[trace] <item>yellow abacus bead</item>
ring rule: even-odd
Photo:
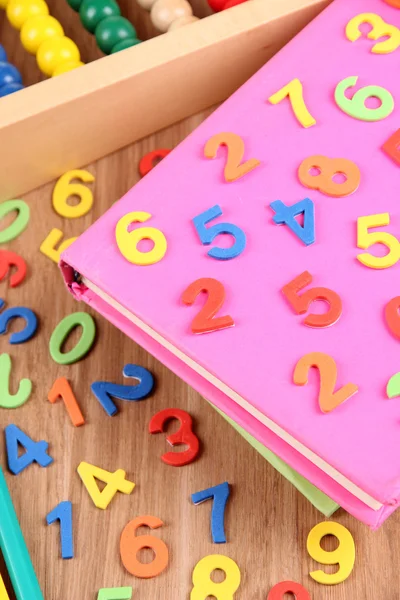
[[[58,65],[54,71],[52,76],[54,77],[70,71],[82,66],[84,66],[84,63],[80,61],[70,61],[68,62],[64,62]]]
[[[6,9],[7,6],[9,2],[9,0],[0,0],[0,8],[5,9]]]
[[[186,15],[186,16],[178,18],[179,19],[173,21],[170,26],[169,25],[168,31],[172,31],[182,27],[186,25],[196,21],[200,19],[199,18],[193,15]]]
[[[19,30],[28,19],[37,16],[45,16],[49,14],[49,8],[44,0],[10,0],[7,5],[6,11],[8,20],[13,27]]]
[[[20,37],[23,47],[32,54],[36,54],[40,45],[47,39],[54,37],[62,37],[64,33],[62,26],[55,18],[49,15],[44,16],[39,16],[33,17],[27,20],[22,27]]]
[[[137,3],[143,8],[149,11],[150,11],[152,7],[157,0],[137,0]],[[0,1],[1,3],[1,0]]]
[[[187,0],[157,0],[153,6],[150,14],[152,22],[157,29],[162,32],[166,32],[172,23],[174,21],[182,17],[192,15],[192,8]]]
[[[47,75],[52,76],[56,69],[58,67],[63,63],[72,61],[79,62],[80,60],[80,53],[78,48],[74,42],[70,38],[64,37],[56,37],[45,40],[40,46],[36,56],[38,65],[41,71]]]

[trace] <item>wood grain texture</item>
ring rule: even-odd
[[[20,377],[31,377],[34,386],[31,398],[24,406],[14,411],[0,409],[0,461],[6,471],[6,461],[3,430],[9,423],[15,423],[35,439],[47,439],[55,462],[47,469],[31,466],[18,476],[6,475],[20,521],[46,600],[96,600],[100,587],[133,586],[133,600],[190,600],[192,569],[202,557],[215,552],[234,558],[241,569],[242,582],[234,600],[266,600],[269,589],[280,580],[293,579],[308,588],[314,600],[398,600],[400,581],[398,565],[400,513],[393,515],[375,534],[341,510],[333,518],[349,528],[356,542],[357,556],[353,573],[344,584],[330,588],[315,584],[307,574],[318,567],[306,552],[306,539],[310,529],[324,518],[194,391],[110,324],[96,314],[97,340],[90,354],[76,365],[60,366],[51,361],[48,348],[51,332],[62,318],[73,311],[90,309],[75,302],[65,289],[56,265],[39,252],[39,246],[53,226],[62,229],[67,237],[80,234],[139,179],[137,164],[144,153],[158,147],[173,147],[200,123],[207,113],[202,113],[86,167],[95,175],[93,210],[86,216],[73,220],[62,219],[51,208],[52,183],[24,197],[31,207],[31,218],[27,231],[7,246],[27,259],[29,271],[26,281],[16,289],[10,289],[6,282],[0,282],[0,295],[10,305],[25,305],[35,310],[41,319],[38,334],[30,341],[20,346],[10,346],[6,336],[0,337],[0,352],[10,352],[13,362],[11,391],[15,392]],[[119,556],[119,539],[124,526],[135,517],[147,514],[161,518],[166,525],[152,534],[165,540],[170,551],[169,568],[154,580],[140,580],[126,573]],[[165,407],[179,407],[192,413],[202,446],[201,456],[191,465],[177,469],[164,464],[159,458],[168,448],[163,434],[150,436],[147,430],[151,416]],[[108,417],[90,391],[91,382],[100,379],[123,383],[122,368],[128,361],[150,368],[156,377],[157,387],[152,397],[137,403],[120,402],[118,416]],[[122,467],[136,486],[131,496],[118,494],[105,512],[95,508],[76,472],[77,466],[83,460],[112,471]],[[227,545],[212,545],[210,529],[210,502],[194,507],[189,499],[192,493],[228,480],[232,487],[226,515]],[[46,526],[44,516],[62,500],[72,500],[74,510],[75,558],[69,562],[60,560],[58,525]],[[62,375],[70,380],[86,419],[84,427],[73,428],[62,403],[49,404],[47,395],[56,378]],[[32,62],[29,56],[22,54],[17,37],[3,20],[0,30],[11,59],[15,58],[27,78],[31,75]],[[70,11],[70,31],[76,26],[74,14]],[[16,331],[20,325],[14,322],[10,330]],[[325,549],[335,547],[329,539]],[[148,561],[152,554],[143,552]]]

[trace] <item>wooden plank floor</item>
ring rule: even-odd
[[[15,392],[19,378],[28,377],[34,382],[31,398],[23,407],[13,411],[0,409],[0,462],[7,469],[2,429],[13,422],[35,439],[47,439],[54,462],[47,470],[33,465],[17,476],[5,473],[27,542],[46,600],[95,600],[101,587],[132,586],[134,600],[189,600],[193,567],[202,557],[214,553],[226,554],[237,562],[243,576],[234,600],[265,600],[272,585],[285,579],[292,579],[306,586],[314,600],[398,600],[400,596],[399,558],[400,544],[398,532],[400,514],[392,516],[378,532],[373,533],[341,510],[332,517],[350,529],[356,542],[357,554],[355,567],[349,579],[339,586],[327,587],[316,584],[307,574],[319,566],[307,555],[306,540],[309,530],[324,518],[254,450],[195,392],[105,320],[96,315],[97,341],[90,354],[78,364],[60,367],[51,360],[48,347],[51,332],[63,317],[78,309],[90,310],[76,303],[65,290],[56,265],[39,252],[39,246],[52,227],[59,227],[67,237],[80,234],[138,180],[137,162],[144,153],[158,147],[174,147],[207,116],[203,113],[87,167],[95,176],[93,209],[86,217],[74,220],[61,219],[53,210],[51,203],[52,183],[26,196],[31,209],[31,218],[27,231],[7,246],[25,257],[30,270],[23,286],[11,290],[5,282],[0,283],[0,295],[10,305],[28,306],[36,311],[40,319],[38,334],[25,345],[10,346],[6,337],[0,337],[0,352],[10,352],[13,362],[11,391]],[[158,516],[165,524],[153,534],[166,542],[170,552],[169,566],[160,576],[149,580],[137,579],[124,570],[119,553],[119,540],[122,529],[134,517],[147,514]],[[165,435],[150,436],[147,431],[150,417],[164,407],[181,407],[193,415],[202,450],[198,460],[188,466],[177,469],[165,465],[159,458],[166,448]],[[118,416],[108,418],[90,391],[91,382],[101,379],[122,382],[122,367],[129,362],[141,364],[153,372],[157,381],[156,391],[150,398],[138,403],[121,403]],[[122,467],[137,485],[131,496],[117,495],[105,512],[95,508],[75,471],[82,460],[112,471]],[[226,514],[227,545],[212,545],[210,533],[210,502],[196,507],[190,501],[191,493],[228,480],[232,490]],[[45,526],[45,515],[62,500],[72,500],[74,509],[75,558],[69,562],[60,559],[58,526]],[[50,405],[46,395],[58,376],[66,376],[71,382],[86,418],[86,425],[77,429],[73,428],[62,404]],[[18,35],[3,19],[0,23],[0,43],[4,43],[12,60],[20,67],[27,84],[39,80],[33,58],[26,55],[19,44]],[[51,7],[73,38],[80,26],[75,14],[61,0]],[[82,33],[81,44],[85,60],[97,57],[93,39]],[[154,34],[148,21],[137,26],[142,37]],[[139,555],[144,562],[152,559],[151,551],[142,551]],[[329,538],[322,546],[331,550],[336,544]],[[122,6],[128,16],[130,9],[127,2]],[[14,323],[10,330],[17,330],[20,324]]]

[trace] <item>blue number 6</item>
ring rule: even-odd
[[[229,234],[234,237],[235,242],[230,248],[212,248],[207,254],[211,257],[220,260],[227,260],[232,259],[238,256],[244,251],[246,244],[246,236],[242,229],[233,224],[227,223],[222,223],[216,224],[209,228],[206,228],[207,223],[223,214],[220,205],[215,205],[192,219],[194,225],[201,241],[203,245],[209,245],[215,238],[218,234]]]

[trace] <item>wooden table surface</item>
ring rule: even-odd
[[[51,333],[62,318],[76,310],[93,311],[75,302],[65,289],[57,266],[39,251],[40,244],[54,226],[62,230],[67,237],[78,235],[139,180],[138,161],[144,153],[159,147],[174,147],[207,116],[204,112],[84,168],[95,174],[93,210],[82,219],[64,220],[53,211],[51,200],[53,183],[24,196],[32,211],[28,229],[7,246],[27,259],[29,272],[25,283],[14,290],[4,281],[0,283],[0,295],[10,305],[28,306],[38,313],[40,324],[36,337],[23,345],[10,346],[7,337],[0,338],[0,351],[10,353],[13,362],[11,391],[15,393],[19,379],[28,376],[33,382],[32,396],[24,406],[13,411],[0,409],[1,429],[14,422],[36,440],[48,440],[54,463],[45,470],[34,464],[17,476],[5,473],[27,543],[46,600],[95,600],[101,587],[132,586],[134,600],[189,600],[193,567],[203,556],[216,553],[226,554],[239,564],[242,580],[234,600],[266,600],[270,587],[287,578],[304,584],[314,600],[394,600],[399,598],[399,535],[400,513],[391,517],[375,534],[340,509],[332,518],[347,526],[355,538],[357,556],[354,570],[346,582],[329,588],[315,583],[307,573],[320,567],[306,554],[306,537],[313,526],[325,518],[257,453],[199,395],[109,323],[95,313],[97,340],[88,357],[71,366],[59,366],[50,359],[48,344]],[[149,580],[134,578],[122,567],[119,551],[119,538],[124,527],[133,517],[152,514],[163,520],[164,526],[151,534],[164,540],[169,549],[169,566],[160,576]],[[186,409],[193,417],[202,449],[197,461],[178,469],[166,465],[159,459],[168,447],[163,434],[152,436],[148,433],[149,419],[166,406]],[[98,379],[123,383],[122,368],[128,362],[140,364],[153,371],[158,385],[149,399],[136,403],[120,403],[120,412],[113,418],[108,417],[90,391],[90,384]],[[87,461],[110,471],[122,468],[136,485],[131,496],[117,494],[106,511],[95,508],[76,471],[80,461]],[[225,481],[232,485],[226,515],[227,545],[212,545],[210,530],[210,501],[195,507],[190,498],[192,493]],[[62,500],[73,501],[75,559],[68,561],[61,560],[58,525],[46,526],[45,515]],[[69,378],[86,418],[86,425],[74,429],[61,402],[51,406],[46,397],[57,376]],[[15,33],[3,17],[0,21],[0,42],[4,44],[12,61],[20,67],[26,84],[41,79],[33,58],[24,52]],[[78,30],[84,61],[99,57],[93,38],[81,30],[77,15],[61,0],[51,4],[51,12],[60,18],[68,35],[75,39]],[[134,21],[142,38],[155,34],[147,15],[138,17],[137,5],[126,0],[122,11]],[[2,435],[0,461],[6,471],[5,445]],[[144,563],[153,559],[151,550],[138,553]],[[330,551],[337,544],[329,537],[321,544]],[[77,340],[77,331],[67,341],[66,350]],[[11,221],[9,217],[0,224],[1,230]],[[11,332],[20,328],[20,323],[13,322]],[[327,566],[323,569],[331,573],[337,568]],[[176,421],[167,430],[176,430]],[[139,534],[150,530],[141,527]]]

